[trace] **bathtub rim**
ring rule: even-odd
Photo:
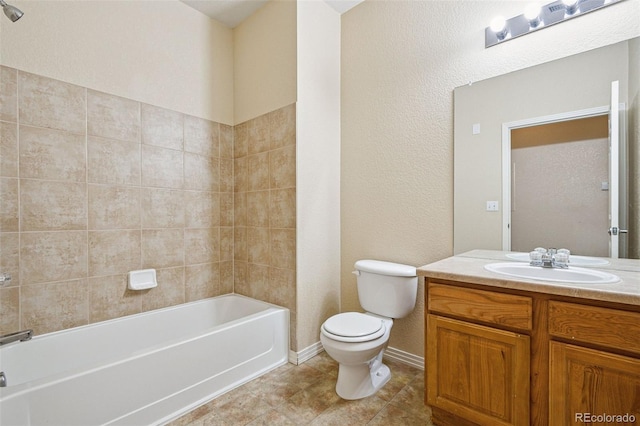
[[[57,384],[112,366],[124,363],[130,360],[135,359],[211,335],[222,329],[267,316],[277,311],[285,311],[288,323],[290,323],[290,310],[284,307],[236,293],[229,293],[207,298],[124,316],[34,336],[33,339],[53,338],[57,335],[94,327],[98,325],[102,326],[123,321],[139,316],[148,316],[179,309],[184,309],[199,304],[204,304],[213,299],[220,299],[234,297],[265,305],[266,308],[252,314],[221,323],[197,334],[189,334],[184,337],[171,339],[145,348],[127,356],[123,355],[106,360],[94,361],[81,366],[15,385],[0,388],[0,402],[7,401],[29,392]],[[286,329],[287,346],[289,346],[290,330]],[[15,342],[6,346],[7,348],[20,343],[25,344],[30,342]]]

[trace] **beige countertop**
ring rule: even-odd
[[[501,288],[505,288],[604,301],[621,303],[640,306],[640,260],[630,259],[607,259],[610,264],[591,268],[608,272],[620,276],[620,282],[605,284],[592,284],[553,282],[512,277],[488,271],[483,267],[490,263],[514,261],[505,255],[510,252],[487,250],[473,250],[468,252],[441,260],[418,268],[418,276],[467,282]]]

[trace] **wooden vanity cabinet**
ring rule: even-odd
[[[586,423],[632,425],[640,424],[640,313],[557,301],[549,301],[549,334],[554,341],[550,341],[550,368],[549,387],[550,391],[549,426],[582,425]],[[611,416],[603,421],[591,421],[592,416]],[[624,352],[627,356],[614,352]]]
[[[529,425],[530,367],[530,337],[518,330],[532,330],[532,303],[530,298],[482,290],[477,290],[431,282],[428,287],[427,339],[427,367],[426,396],[428,405],[474,423],[485,425]]]
[[[426,404],[432,407],[434,424],[439,426],[484,425],[514,425],[559,426],[593,424],[640,425],[640,307],[485,286],[459,282],[426,278],[426,368],[425,372]],[[609,422],[597,422],[592,415],[628,416],[624,418],[608,418]]]

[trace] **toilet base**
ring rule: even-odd
[[[364,398],[373,394],[385,385],[391,379],[391,373],[389,367],[382,363],[382,352],[375,359],[368,363],[355,365],[348,365],[340,364],[336,386],[336,393],[342,398],[346,400],[354,400]]]

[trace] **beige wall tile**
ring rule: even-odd
[[[234,226],[246,226],[247,222],[247,192],[236,192],[234,195]]]
[[[0,66],[0,120],[4,121],[17,122],[17,111],[18,107],[17,98],[17,70],[10,67]]]
[[[256,154],[247,157],[248,185],[248,191],[255,191],[269,189],[269,152],[264,152]]]
[[[6,334],[20,330],[19,295],[19,287],[9,287],[7,288],[0,288],[0,334]]]
[[[181,227],[176,229],[160,229],[152,230],[146,229],[142,230],[142,264],[143,268],[167,268],[184,265],[184,232]]]
[[[184,121],[184,149],[186,152],[195,153],[205,156],[212,157],[220,157],[220,127],[219,123],[191,116],[185,116]]]
[[[269,296],[268,294],[269,290],[269,266],[253,264],[249,262],[247,269],[247,283],[245,295],[261,300],[268,300]]]
[[[270,265],[270,232],[269,228],[247,227],[247,244],[248,262],[252,264]]]
[[[269,166],[270,170],[270,188],[290,188],[295,187],[296,169],[295,170],[296,161],[295,152],[296,154],[296,149],[295,145],[290,145],[270,152]]]
[[[247,226],[258,227],[269,227],[269,190],[262,191],[248,192],[247,195]]]
[[[222,294],[220,287],[220,267],[219,263],[206,263],[204,264],[195,265],[185,267],[185,285],[186,301],[193,301],[216,296]]]
[[[20,283],[19,240],[19,233],[15,232],[0,232],[0,272],[11,274],[11,280],[8,284],[4,283],[7,287],[14,286],[18,286]]]
[[[93,323],[121,317],[142,312],[142,301],[141,292],[128,290],[128,278],[124,273],[119,275],[96,277],[88,279],[89,301],[89,323]]]
[[[84,182],[86,178],[86,139],[84,135],[49,129],[26,126],[20,126],[19,162],[21,178],[30,178]]]
[[[234,229],[234,260],[238,261],[242,261],[246,262],[248,258],[247,249],[247,227],[242,227],[236,226]]]
[[[141,121],[142,143],[176,150],[183,150],[184,146],[183,140],[184,126],[184,115],[181,113],[146,104],[141,104]]]
[[[185,204],[189,206],[185,213],[185,225],[189,228],[208,228],[220,225],[220,196],[218,193],[193,191],[185,191]]]
[[[296,265],[296,233],[294,229],[272,229],[270,236],[271,266],[282,268],[295,269]]]
[[[267,151],[270,149],[270,139],[269,118],[269,114],[264,114],[253,119],[248,122],[249,135],[248,138],[248,155],[255,154]]]
[[[0,265],[13,275],[12,287],[5,288],[0,325],[15,328],[23,320],[46,331],[109,319],[234,291],[295,309],[295,104],[232,127],[42,77],[7,69],[16,78],[0,80],[0,120],[1,152]],[[126,272],[149,267],[157,268],[159,287],[142,292],[127,291]],[[17,125],[5,121],[21,119]],[[20,312],[22,302],[28,311]],[[23,298],[20,290],[28,286]]]
[[[296,306],[296,271],[291,269],[276,268],[272,267],[269,270],[269,281],[268,286],[269,302],[285,307],[291,310],[295,310]]]
[[[220,227],[220,261],[233,261],[234,257],[234,227]]]
[[[269,117],[271,149],[275,149],[283,147],[287,145],[292,145],[296,143],[296,104],[291,104],[291,105],[284,107],[269,113]]]
[[[34,330],[34,334],[41,334],[88,324],[88,290],[86,280],[75,280],[63,282],[28,285],[21,287],[21,323],[23,328],[29,328]]]
[[[218,192],[220,187],[220,162],[218,158],[208,157],[196,154],[184,152],[184,188],[193,190],[212,191]]]
[[[158,309],[179,304],[185,302],[184,267],[157,269],[157,276],[158,286],[148,291],[142,298],[142,307],[143,311],[148,311],[154,309]]]
[[[21,219],[21,231],[85,230],[87,229],[87,189],[85,183],[76,183],[22,179],[20,185]]]
[[[87,277],[87,247],[87,231],[68,231],[66,232],[30,232],[21,234],[20,251],[21,285],[36,283],[70,280]]]
[[[220,192],[233,192],[234,188],[234,179],[233,172],[234,160],[227,158],[220,158]]]
[[[249,187],[248,180],[248,162],[247,157],[243,157],[234,159],[234,192],[243,192],[247,191]]]
[[[296,192],[295,188],[288,188],[286,189],[274,189],[270,191],[269,207],[270,215],[270,226],[276,228],[296,228]]]
[[[141,215],[143,228],[169,228],[184,227],[185,223],[185,201],[184,192],[180,190],[172,190],[157,188],[142,188],[142,206]]]
[[[234,126],[234,158],[238,158],[247,156],[248,152],[249,134],[249,122],[245,122]]]
[[[233,127],[228,125],[220,124],[220,158],[230,159],[234,158],[233,145],[233,140],[234,132]]]
[[[142,159],[141,163],[142,181],[143,186],[170,188],[179,189],[183,188],[183,155],[182,151],[147,145],[142,145]]]
[[[139,188],[122,186],[102,185],[88,184],[88,224],[89,230],[127,229],[140,228],[140,213],[141,197]]]
[[[25,72],[20,72],[18,77],[19,109],[20,124],[63,130],[84,135],[86,128],[86,89],[75,85]]]
[[[234,271],[234,292],[241,294],[247,294],[240,290],[247,288],[248,272],[248,265],[246,261],[239,261],[235,260],[233,265]]]
[[[87,90],[87,131],[89,135],[126,141],[140,142],[140,104],[134,101],[116,96],[92,90]]]
[[[0,200],[2,200],[0,204],[0,231],[5,232],[19,231],[19,180],[11,178],[0,178]]]
[[[90,231],[88,235],[88,269],[90,277],[101,276],[106,276],[118,274],[125,274],[132,270],[136,270],[141,269],[141,231],[137,230],[108,230],[104,231]]]
[[[184,248],[185,256],[184,261],[185,265],[191,265],[205,263],[218,262],[220,259],[220,231],[218,227],[213,228],[195,229],[184,229]]]
[[[233,261],[225,261],[220,263],[220,293],[223,294],[234,293],[234,265]]]
[[[17,125],[14,123],[0,122],[0,177],[18,177],[18,154],[17,131]]]
[[[93,183],[128,185],[140,185],[141,181],[141,145],[137,143],[113,140],[89,136],[88,138],[88,182]]]
[[[233,226],[234,222],[234,195],[231,191],[227,193],[220,193],[220,226]]]

